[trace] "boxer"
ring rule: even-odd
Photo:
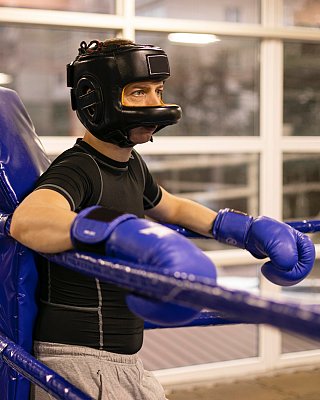
[[[145,217],[159,222],[181,225],[191,230],[225,243],[246,249],[259,259],[269,257],[269,261],[262,268],[263,274],[274,283],[284,285],[294,284],[304,278],[311,271],[315,256],[314,246],[309,238],[286,225],[267,217],[256,218],[228,209],[215,211],[195,202],[172,195],[157,183],[134,146],[152,140],[155,133],[167,126],[177,123],[181,116],[181,107],[163,102],[164,85],[171,73],[166,53],[159,47],[134,43],[123,38],[103,41],[81,42],[77,58],[67,66],[67,84],[71,89],[71,106],[86,129],[84,136],[75,145],[58,156],[38,181],[35,190],[27,196],[13,214],[10,233],[14,238],[37,252],[54,253],[76,248],[82,251],[98,252],[147,265],[151,271],[177,271],[209,277],[214,281],[216,275],[214,265],[192,243]],[[155,400],[166,399],[162,387],[149,372],[145,371],[137,354],[143,342],[143,318],[165,324],[181,323],[194,318],[198,311],[137,296],[113,285],[80,274],[55,264],[42,260],[39,270],[40,276],[40,295],[39,312],[34,334],[35,338],[34,351],[38,358],[94,398]],[[37,388],[32,397],[39,400],[48,398],[42,390]]]

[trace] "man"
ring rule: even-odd
[[[269,280],[282,285],[293,284],[304,278],[311,270],[315,256],[314,247],[310,239],[284,224],[266,217],[254,218],[232,210],[213,211],[197,203],[172,195],[156,183],[134,146],[152,140],[153,134],[167,125],[177,123],[181,115],[180,106],[163,104],[162,95],[165,81],[170,75],[167,56],[163,50],[155,46],[135,44],[128,40],[116,39],[103,42],[81,43],[78,58],[68,66],[68,84],[71,88],[72,107],[87,130],[82,140],[78,140],[74,147],[60,155],[38,181],[36,189],[18,207],[13,216],[10,232],[15,239],[38,252],[49,253],[60,252],[74,248],[87,251],[121,254],[137,262],[150,261],[149,254],[155,255],[156,242],[146,242],[138,226],[152,227],[144,217],[163,222],[181,225],[199,233],[248,250],[257,258],[270,257],[271,261],[263,266],[262,271]],[[39,314],[35,330],[35,354],[42,361],[93,397],[98,399],[165,399],[164,391],[151,374],[144,370],[136,354],[142,346],[143,334],[143,319],[150,309],[156,313],[146,299],[137,305],[132,299],[127,303],[125,290],[76,273],[59,266],[42,261],[40,272],[40,295]],[[202,260],[187,271],[212,277],[211,265]],[[51,398],[37,388],[34,395],[37,400]],[[139,217],[133,223],[132,216]]]

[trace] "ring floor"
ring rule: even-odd
[[[264,376],[249,380],[239,380],[227,384],[223,383],[199,388],[179,390],[168,392],[167,396],[169,400],[320,400],[320,366],[314,369],[301,371],[281,373],[271,376]]]

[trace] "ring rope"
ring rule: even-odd
[[[231,318],[228,314],[221,312],[215,311],[203,310],[193,320],[182,325],[176,325],[174,324],[169,326],[164,326],[153,323],[149,321],[144,321],[144,329],[150,330],[151,329],[177,328],[186,327],[212,326],[227,325],[233,325],[237,324],[246,323],[245,321],[236,320]]]
[[[320,220],[303,220],[299,221],[289,221],[285,222],[286,224],[303,233],[315,233],[320,231]],[[204,236],[188,229],[178,225],[170,224],[162,224],[165,226],[181,234],[186,237],[197,239],[195,238],[209,239],[213,239],[212,237]]]
[[[14,343],[0,332],[0,356],[3,361],[17,372],[33,383],[41,387],[56,398],[63,400],[93,400],[92,398],[84,393],[55,372],[43,364],[33,357],[20,346]]]
[[[315,307],[305,307],[297,304],[271,300],[243,291],[228,289],[217,285],[212,279],[200,277],[195,275],[177,272],[173,273],[165,269],[161,275],[155,267],[139,265],[129,262],[109,257],[96,258],[88,253],[81,253],[72,251],[51,255],[43,255],[48,259],[69,268],[117,285],[130,290],[143,296],[177,304],[199,310],[208,309],[215,311],[224,312],[235,321],[250,323],[267,324],[296,333],[308,336],[314,339],[320,339],[320,314]]]
[[[108,257],[97,258],[96,254],[69,251],[64,253],[54,254],[41,254],[45,257],[66,267],[128,289],[140,295],[200,310],[207,309],[187,326],[194,326],[248,323],[265,323],[295,333],[301,334],[316,339],[320,339],[320,314],[315,306],[301,306],[297,304],[273,301],[243,291],[227,289],[217,285],[213,280],[179,272],[173,273],[164,269],[161,274],[156,267],[139,265],[121,260]],[[88,396],[38,361],[20,347],[0,333],[0,356],[3,361],[19,373],[31,381],[62,400],[90,400]],[[288,224],[305,233],[320,232],[320,221],[315,220],[311,221],[304,220]],[[172,229],[189,237],[203,237],[183,228],[175,226],[168,226]],[[160,328],[149,322],[149,328]],[[1,234],[6,236],[6,231]],[[7,215],[0,213],[2,217]]]

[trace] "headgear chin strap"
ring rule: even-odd
[[[94,41],[88,45],[83,41],[80,46],[79,54],[73,63],[67,64],[67,84],[71,89],[71,99],[72,109],[76,111],[78,117],[87,130],[99,139],[123,147],[130,147],[134,145],[128,137],[130,129],[140,126],[157,126],[157,131],[168,125],[177,123],[181,116],[181,108],[177,105],[171,105],[162,104],[158,106],[138,107],[131,107],[122,105],[122,91],[126,84],[141,81],[165,81],[170,75],[169,65],[167,56],[161,48],[150,45],[143,45],[131,43],[123,45],[106,44],[102,42]]]

